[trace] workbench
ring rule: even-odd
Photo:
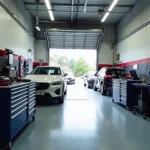
[[[134,89],[133,94],[134,97],[133,97],[136,102],[137,105],[135,106],[137,107],[139,112],[142,114],[144,119],[146,119],[147,115],[150,115],[150,84],[143,83],[139,84],[140,83],[134,83],[133,85]],[[133,111],[133,114],[135,114],[135,111]]]
[[[17,134],[29,121],[34,120],[35,120],[36,106],[36,83],[34,82],[28,82],[24,83],[14,83],[8,86],[0,86],[0,147],[5,147],[7,146],[10,150],[11,146],[11,142],[12,140]]]

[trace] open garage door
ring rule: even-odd
[[[102,33],[98,32],[81,31],[61,31],[61,30],[59,31],[47,32],[46,35],[47,43],[49,46],[49,48],[64,49],[97,49],[99,45],[101,37],[102,37]]]

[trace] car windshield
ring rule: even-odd
[[[113,75],[111,74],[115,75],[119,76],[117,75],[125,76],[130,74],[125,70],[123,69],[108,69],[106,72],[107,75]]]
[[[31,75],[61,75],[61,72],[60,68],[56,67],[36,67],[31,73]]]
[[[88,74],[88,77],[93,77],[95,75],[93,74]]]

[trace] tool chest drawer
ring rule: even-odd
[[[113,79],[113,84],[112,82],[113,86],[112,85],[113,92],[113,101],[117,103],[121,102],[120,101],[120,79]]]
[[[10,146],[10,144],[12,140],[23,127],[32,119],[34,120],[35,118],[36,108],[36,83],[32,82],[28,82],[24,83],[13,83],[12,85],[3,87],[2,85],[0,88],[1,97],[4,98],[1,100],[0,111],[1,124],[0,125],[0,148],[2,148],[6,146]]]
[[[29,86],[29,93],[28,108],[28,118],[31,119],[34,115],[36,111],[36,83],[31,83]]]

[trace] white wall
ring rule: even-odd
[[[98,52],[98,64],[111,64],[112,66],[113,62],[113,49],[110,48],[110,44],[108,43],[102,43]]]
[[[34,59],[34,38],[25,31],[10,15],[0,6],[0,49],[4,49],[7,48],[13,50],[15,54],[20,55],[21,55],[26,58],[28,58],[28,50],[31,49],[32,51],[32,59]],[[31,28],[32,28],[32,22],[30,21],[31,17],[29,14],[19,13],[22,12],[18,10],[24,10],[23,4],[23,1],[20,1],[20,3],[18,0],[14,2],[6,0],[7,1],[4,1],[7,6],[16,16],[20,16],[20,19],[25,25],[32,34],[33,32]],[[18,1],[18,4],[15,3],[17,3]],[[10,2],[12,3],[9,3]]]
[[[150,57],[150,45],[149,47],[150,39],[150,26],[149,24],[145,26],[136,32],[133,32],[135,29],[150,19],[150,1],[145,0],[139,1],[135,6],[132,13],[128,15],[127,15],[122,19],[118,25],[118,30],[117,28],[118,35],[117,33],[118,41],[123,38],[129,35],[129,36],[117,44],[117,49],[116,54],[120,53],[120,61],[125,62],[137,60],[146,58]]]
[[[106,24],[104,26],[105,28],[103,37],[102,42],[98,51],[98,64],[108,64],[113,65],[113,59],[114,61],[113,57],[114,47],[112,50],[112,44],[115,42],[116,38],[116,32],[115,25],[111,24],[110,25]]]
[[[35,55],[34,55],[36,63],[37,62],[39,62],[39,59],[43,59],[45,63],[46,61],[47,63],[47,56],[48,54],[46,42],[45,40],[36,40],[35,43]]]

